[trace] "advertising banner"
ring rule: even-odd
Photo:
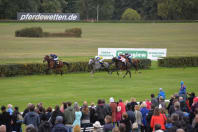
[[[111,58],[116,57],[120,54],[124,54],[127,53],[131,55],[133,59],[134,58],[141,59],[146,59],[157,60],[157,59],[162,57],[166,57],[167,51],[167,49],[150,48],[98,48],[98,56],[103,56],[104,59],[113,59]]]
[[[20,12],[18,13],[17,14],[17,20],[22,21],[78,21],[80,20],[80,16],[79,13],[24,13]]]

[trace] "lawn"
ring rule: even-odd
[[[128,78],[123,79],[115,74],[109,75],[104,72],[99,72],[95,74],[95,77],[91,77],[89,73],[80,73],[66,74],[62,76],[58,75],[44,75],[24,76],[5,78],[0,78],[0,98],[0,105],[6,105],[10,103],[18,106],[22,109],[26,108],[27,103],[31,102],[36,104],[40,102],[43,102],[45,106],[55,106],[56,104],[60,104],[64,101],[70,101],[74,102],[76,101],[82,104],[82,102],[86,100],[90,105],[91,101],[96,103],[98,98],[106,99],[107,103],[111,96],[117,100],[121,97],[124,101],[126,100],[130,100],[131,97],[135,97],[139,101],[145,100],[146,98],[150,98],[150,94],[155,92],[156,96],[160,87],[166,92],[167,100],[172,95],[178,91],[180,87],[180,82],[182,79],[185,83],[188,93],[193,91],[198,94],[197,86],[198,86],[197,78],[198,68],[159,68],[154,66],[149,70],[142,70],[142,74],[135,74],[133,70],[132,79]]]
[[[198,55],[198,23],[0,23],[0,63],[24,63],[41,62],[44,55],[52,53],[55,53],[61,57],[65,61],[74,61],[85,60],[87,61],[89,57],[97,55],[97,49],[100,48],[161,48],[167,48],[167,56],[193,56]],[[17,38],[14,34],[16,30],[21,29],[27,27],[38,27],[38,26],[43,28],[44,31],[51,32],[63,32],[67,28],[78,27],[82,28],[82,38]]]

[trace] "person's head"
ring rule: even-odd
[[[154,98],[156,96],[153,94],[151,94],[151,98]]]
[[[71,107],[72,103],[70,102],[67,103],[68,107]]]
[[[155,130],[160,130],[161,129],[161,125],[160,124],[156,124],[155,126]]]
[[[8,109],[13,107],[12,106],[11,104],[10,104],[9,103],[7,107]]]
[[[52,126],[51,122],[45,121],[43,121],[39,126],[39,127],[38,131],[41,132],[51,132],[52,128]]]
[[[93,125],[94,129],[100,129],[102,127],[99,121],[96,121]]]
[[[179,98],[180,103],[182,100],[183,102],[183,97],[181,95]]]
[[[25,130],[27,131],[25,132],[37,132],[36,128],[31,124],[27,126]]]
[[[159,88],[159,91],[163,91],[163,89],[161,88]]]
[[[175,110],[179,110],[180,108],[180,103],[178,101],[174,103],[174,106]]]
[[[108,124],[112,122],[112,117],[108,115],[105,117],[105,123]]]
[[[91,107],[94,107],[95,105],[93,101],[91,104]]]
[[[114,127],[112,130],[112,132],[120,132],[119,128],[118,127]]]
[[[144,101],[141,105],[141,108],[145,107],[143,108],[147,107],[147,105]]]
[[[180,82],[181,86],[184,85],[184,82],[182,81]]]
[[[35,108],[34,104],[32,104],[29,109],[32,113],[35,109]]]
[[[84,101],[83,104],[84,107],[85,105],[88,106],[88,105],[87,101]]]
[[[161,95],[159,98],[159,102],[160,100],[161,102],[165,100],[164,99]]]
[[[6,126],[5,125],[1,125],[0,128],[0,132],[6,132]]]
[[[119,102],[122,102],[122,99],[119,99]]]
[[[102,99],[102,103],[105,104],[105,99]]]
[[[60,109],[59,105],[56,105],[55,107],[55,111],[59,111]]]
[[[127,119],[128,117],[128,115],[125,111],[122,115],[123,120],[124,119]]]
[[[16,105],[14,108],[15,111],[19,111],[19,109]]]
[[[135,105],[134,109],[138,111],[140,110],[140,106],[139,105]]]
[[[160,111],[158,107],[155,107],[154,112],[154,114],[152,115],[159,116],[160,115]]]
[[[109,100],[110,103],[113,103],[114,102],[114,98],[112,96]]]
[[[166,123],[172,123],[171,117],[167,117]]]
[[[185,132],[184,129],[180,128],[175,131],[177,132]]]
[[[48,107],[47,110],[47,112],[52,112],[52,107]]]
[[[171,116],[171,120],[172,122],[176,122],[179,121],[179,115],[175,113],[174,112]]]
[[[89,112],[88,104],[84,104],[82,110],[83,114],[88,114]]]
[[[55,121],[57,125],[58,124],[62,124],[63,122],[63,117],[61,116],[57,116]]]
[[[124,123],[120,123],[119,128],[120,132],[125,132],[126,131],[126,127]]]
[[[81,132],[81,129],[79,125],[75,125],[73,129],[73,132]]]
[[[102,104],[102,100],[100,99],[98,99],[98,105]]]
[[[136,99],[132,97],[131,100],[131,102],[136,102]]]
[[[6,107],[5,106],[1,106],[1,111],[4,112],[6,111]]]

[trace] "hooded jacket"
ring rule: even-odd
[[[40,123],[40,118],[38,114],[34,112],[29,112],[25,115],[24,120],[24,124],[29,125],[30,124],[34,125],[34,127],[38,128],[38,127]]]
[[[64,111],[65,123],[66,124],[68,124],[72,125],[74,121],[75,117],[75,113],[73,108],[70,106]]]

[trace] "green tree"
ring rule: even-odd
[[[121,20],[140,20],[141,18],[139,14],[138,14],[136,10],[129,8],[127,9],[126,9],[122,15]]]
[[[158,16],[162,18],[163,19],[168,19],[168,0],[161,0],[158,2],[158,6],[157,10]]]

